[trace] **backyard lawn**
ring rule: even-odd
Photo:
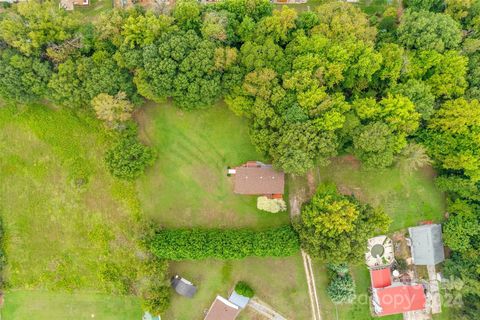
[[[416,225],[421,221],[432,220],[436,222],[442,222],[445,209],[444,195],[435,186],[433,180],[433,172],[430,168],[409,174],[403,172],[395,167],[382,170],[368,171],[362,170],[357,161],[351,157],[341,157],[333,160],[331,165],[319,170],[320,179],[324,182],[335,182],[341,192],[355,195],[359,200],[384,208],[385,212],[391,216],[392,220],[390,230],[394,231]]]
[[[117,297],[105,295],[88,293],[78,293],[74,294],[39,291],[16,290],[7,292],[5,298],[5,306],[1,311],[1,318],[6,320],[23,319],[48,320],[57,320],[72,319],[85,320],[90,319],[113,320],[124,320],[141,319],[142,313],[139,301],[133,297]]]
[[[158,158],[154,166],[147,170],[146,175],[137,183],[145,214],[166,227],[215,227],[219,228],[248,226],[256,228],[261,228],[281,225],[289,223],[288,213],[267,213],[256,209],[256,197],[235,195],[233,191],[233,177],[227,177],[227,167],[239,165],[249,160],[263,160],[263,157],[256,152],[250,141],[247,122],[236,116],[222,104],[215,106],[208,110],[184,112],[167,104],[149,105],[136,117],[142,125],[141,138],[158,152]]]
[[[290,319],[304,320],[310,318],[310,304],[307,292],[307,287],[303,265],[300,255],[287,258],[249,258],[238,261],[223,261],[215,260],[172,263],[171,268],[172,274],[179,274],[198,285],[198,292],[192,300],[174,294],[171,308],[165,315],[165,319],[188,320],[202,319],[204,310],[208,309],[217,294],[227,297],[237,281],[244,280],[250,284],[259,298],[270,305],[278,312]],[[242,312],[239,320],[252,319],[246,312]],[[254,311],[248,314],[255,315]]]

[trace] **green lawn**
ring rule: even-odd
[[[138,183],[138,189],[145,214],[165,227],[196,227],[225,228],[242,227],[265,228],[289,223],[288,213],[274,214],[262,212],[256,209],[256,197],[242,196],[233,194],[232,179],[226,176],[227,167],[241,164],[248,160],[262,160],[261,156],[256,152],[249,139],[248,126],[245,120],[237,117],[222,104],[218,105],[206,110],[183,112],[168,104],[156,105],[151,104],[136,116],[141,126],[141,138],[156,149],[158,156],[156,163]],[[171,268],[172,275],[179,274],[196,283],[200,287],[197,295],[192,301],[175,295],[172,306],[166,315],[166,319],[201,319],[204,310],[208,308],[217,294],[226,296],[237,280],[246,280],[252,284],[260,298],[269,303],[291,319],[307,319],[310,311],[304,270],[300,256],[282,259],[258,259],[253,258],[237,261],[225,262],[214,260],[172,263]],[[243,319],[249,319],[246,312]]]
[[[233,177],[226,177],[227,167],[239,165],[249,160],[262,160],[262,156],[256,152],[249,139],[247,122],[235,115],[223,105],[218,105],[208,110],[183,112],[167,104],[144,107],[144,112],[139,114],[137,118],[142,125],[142,139],[155,148],[158,154],[158,158],[155,164],[138,183],[138,188],[145,214],[165,227],[190,227],[194,226],[217,227],[236,227],[249,226],[257,228],[275,226],[289,223],[288,213],[271,214],[256,209],[256,197],[236,195],[233,192]]]
[[[165,315],[165,319],[188,320],[202,319],[203,311],[209,307],[217,294],[227,298],[236,282],[240,280],[247,281],[252,287],[259,298],[266,302],[289,319],[305,320],[310,317],[310,304],[308,296],[304,269],[300,255],[294,257],[277,259],[267,258],[249,258],[239,261],[221,261],[215,260],[172,263],[171,268],[172,274],[179,274],[195,283],[198,287],[197,295],[192,299],[187,299],[178,295],[174,294],[171,308]],[[249,316],[256,313],[241,312],[240,320],[253,319]]]
[[[87,293],[68,294],[62,293],[54,293],[42,291],[33,291],[21,290],[19,291],[7,291],[5,298],[5,306],[1,311],[1,318],[5,320],[27,319],[44,320],[55,320],[74,319],[83,320],[90,319],[113,320],[124,320],[141,319],[142,313],[138,299],[131,297],[114,297],[106,295]]]
[[[445,208],[444,195],[435,186],[433,180],[433,172],[429,169],[407,174],[394,167],[389,169],[369,171],[362,170],[357,162],[350,158],[342,157],[333,160],[331,165],[320,170],[321,181],[328,181],[336,183],[341,192],[352,193],[358,198],[375,206],[383,207],[392,219],[391,231],[417,225],[419,222],[427,220],[442,221]]]
[[[102,159],[105,150],[109,145],[109,139],[98,122],[87,117],[77,117],[67,109],[55,110],[39,105],[26,108],[0,107],[0,202],[0,211],[4,224],[6,240],[5,249],[8,262],[5,275],[9,288],[33,290],[68,291],[85,290],[104,293],[123,294],[130,282],[136,280],[137,254],[142,251],[137,242],[142,230],[138,220],[139,206],[134,184],[121,182],[113,179],[104,167]],[[6,304],[10,316],[15,310],[9,308],[9,300],[14,305],[21,305],[22,294],[13,294]],[[57,303],[54,295],[44,303],[52,302],[52,309]],[[10,319],[27,319],[22,316]]]
[[[91,20],[96,20],[102,12],[104,12],[112,9],[113,7],[113,1],[115,0],[90,0],[90,4],[87,6],[75,6],[73,13],[77,15],[81,18],[87,17]]]

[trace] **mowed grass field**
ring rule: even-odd
[[[184,112],[167,104],[149,105],[136,117],[142,125],[141,138],[157,151],[158,158],[154,166],[148,169],[145,176],[139,180],[138,188],[145,214],[164,227],[206,227],[229,228],[247,226],[257,228],[262,228],[281,225],[289,223],[288,213],[271,214],[256,209],[256,196],[241,196],[233,193],[233,177],[227,177],[227,167],[240,165],[249,160],[265,160],[255,150],[249,139],[247,122],[236,116],[222,104],[203,110]]]
[[[310,318],[310,303],[307,292],[308,292],[303,265],[300,255],[287,258],[249,258],[239,261],[223,261],[213,260],[171,263],[171,274],[179,274],[194,282],[198,287],[198,292],[192,300],[174,294],[171,308],[165,315],[165,319],[188,320],[202,320],[205,312],[218,294],[227,298],[237,281],[247,281],[255,291],[256,295],[275,309],[289,319],[304,320]],[[253,311],[248,309],[242,312],[238,320],[264,319]]]
[[[121,297],[92,293],[84,293],[66,294],[42,291],[15,290],[7,292],[5,306],[2,310],[2,319],[8,320],[13,319],[59,320],[72,319],[85,320],[89,319],[114,320],[126,320],[141,319],[142,311],[139,303],[137,299],[133,297]]]
[[[164,227],[179,227],[232,228],[239,227],[266,228],[290,223],[288,213],[272,214],[256,210],[256,197],[242,196],[233,194],[232,178],[226,176],[227,167],[239,165],[248,160],[263,160],[262,156],[256,152],[249,139],[247,122],[236,116],[222,104],[203,110],[184,112],[166,104],[150,105],[137,115],[137,119],[141,125],[141,139],[156,149],[158,156],[156,163],[138,182],[138,189],[145,214]],[[248,281],[255,289],[259,297],[290,319],[308,319],[310,315],[310,308],[304,270],[300,256],[286,258],[252,258],[236,261],[223,261],[213,260],[176,262],[171,264],[170,271],[172,275],[178,274],[194,282],[199,288],[198,294],[191,300],[174,294],[171,308],[165,315],[165,319],[188,320],[201,319],[217,294],[226,297],[238,280]],[[241,319],[256,319],[255,313],[249,311],[242,313]]]
[[[422,221],[442,222],[444,216],[445,208],[445,195],[437,189],[434,183],[434,172],[429,168],[410,173],[406,173],[396,167],[380,170],[363,170],[358,162],[350,157],[341,157],[333,160],[330,166],[324,168],[320,168],[319,173],[322,182],[334,182],[342,193],[354,194],[359,199],[374,206],[383,208],[392,219],[390,230],[394,231],[416,225]]]
[[[67,304],[63,310],[61,300],[76,301],[67,292],[83,291],[108,293],[122,295],[125,291],[126,279],[135,279],[137,255],[140,251],[137,240],[141,233],[141,227],[138,222],[139,206],[134,184],[114,180],[105,169],[102,160],[104,152],[109,145],[109,139],[99,123],[87,117],[77,117],[67,109],[54,110],[38,105],[29,107],[0,107],[0,204],[0,211],[4,226],[6,239],[5,248],[8,264],[4,274],[8,285],[11,289],[42,290],[62,292],[60,302],[55,302],[55,296],[41,302],[46,312],[51,308],[60,316],[68,317],[70,308]],[[6,303],[4,319],[26,319],[15,314],[25,314],[36,308],[36,296],[28,299],[28,293],[6,292]],[[36,319],[52,319],[45,317],[37,316]],[[138,313],[138,305],[133,312]],[[86,300],[82,305],[90,303]]]

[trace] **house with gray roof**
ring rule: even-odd
[[[444,247],[442,237],[442,230],[440,224],[428,224],[420,226],[408,228],[410,237],[413,264],[418,265],[435,265],[445,260],[444,251]]]
[[[177,275],[171,279],[171,284],[175,291],[179,294],[186,297],[191,298],[194,296],[197,290],[197,287],[195,286],[189,281]]]

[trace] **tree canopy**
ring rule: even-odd
[[[295,227],[299,234],[302,247],[312,256],[335,264],[346,263],[360,263],[364,257],[364,252],[358,248],[363,247],[369,238],[379,233],[386,232],[391,221],[385,213],[366,204],[361,203],[353,197],[339,194],[334,184],[321,184],[311,201],[303,205],[300,218]]]

